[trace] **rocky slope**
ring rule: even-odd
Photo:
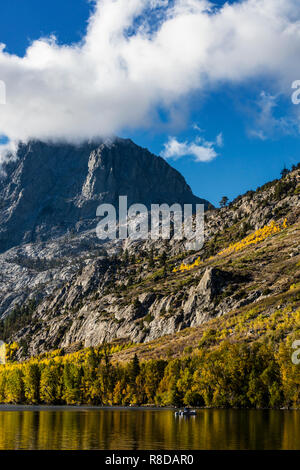
[[[184,252],[184,243],[173,240],[167,241],[125,242],[123,246],[111,244],[104,246],[95,246],[90,233],[73,234],[45,242],[37,242],[13,248],[1,255],[2,271],[3,312],[10,303],[9,295],[13,296],[18,291],[25,305],[29,297],[36,299],[38,305],[27,310],[17,309],[13,314],[13,320],[6,329],[6,340],[14,340],[21,344],[20,356],[32,355],[51,349],[87,346],[117,339],[129,342],[149,342],[164,335],[171,334],[210,322],[214,319],[266,302],[265,315],[271,315],[278,304],[278,299],[284,298],[292,285],[298,286],[300,268],[299,237],[300,191],[299,187],[300,173],[299,167],[283,178],[267,184],[238,198],[225,208],[206,211],[205,246],[198,253]],[[223,248],[244,238],[256,230],[269,224],[274,219],[282,229],[270,237],[235,252],[218,255]],[[174,268],[183,262],[187,265],[200,257],[202,262],[192,270],[173,272]],[[24,285],[28,291],[24,295]],[[287,227],[282,223],[285,218]]]
[[[119,195],[128,195],[128,205],[141,202],[148,206],[152,203],[203,203],[208,207],[212,207],[208,202],[193,195],[190,188],[180,174],[162,159],[139,147],[129,140],[116,139],[112,142],[88,143],[77,146],[65,144],[53,144],[34,141],[19,146],[16,159],[12,160],[1,168],[0,191],[0,318],[6,315],[17,305],[23,305],[28,299],[33,298],[39,301],[71,280],[85,262],[107,253],[102,242],[96,236],[95,229],[99,220],[96,216],[96,209],[100,203],[111,203],[117,206]]]

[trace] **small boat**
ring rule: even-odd
[[[192,410],[188,408],[183,408],[185,409],[181,410],[175,412],[175,416],[194,416],[196,415],[196,411],[194,410]]]

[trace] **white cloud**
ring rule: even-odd
[[[203,129],[200,127],[199,126],[197,123],[194,123],[193,126],[192,126],[195,131],[199,132],[203,132]]]
[[[223,134],[222,132],[218,134],[216,138],[216,144],[218,147],[222,147],[224,144]]]
[[[1,166],[9,157],[10,161],[12,157],[16,155],[17,148],[17,144],[15,140],[14,142],[13,140],[1,145],[0,146],[0,175],[1,175],[3,170]]]
[[[69,46],[59,45],[54,37],[33,41],[23,58],[8,53],[3,46],[0,51],[0,79],[6,83],[7,95],[7,104],[0,109],[0,133],[13,140],[33,138],[49,139],[58,138],[77,140],[116,134],[123,129],[150,126],[157,117],[155,110],[158,105],[168,110],[190,92],[201,91],[229,82],[240,83],[249,79],[266,77],[271,79],[278,92],[284,89],[289,93],[291,82],[299,77],[299,63],[300,37],[299,31],[300,5],[299,0],[246,0],[214,9],[207,0],[176,0],[169,2],[162,0],[98,0],[89,22],[87,33],[82,42]],[[193,155],[202,161],[212,157],[214,149],[195,144]],[[151,22],[150,8],[158,21],[155,28]]]
[[[295,116],[276,116],[276,110],[278,107],[278,102],[281,96],[270,94],[264,91],[262,91],[256,103],[256,109],[254,109],[254,124],[252,128],[250,128],[248,132],[250,136],[264,141],[270,137],[292,134],[298,131],[299,124]]]
[[[168,142],[164,144],[164,149],[162,153],[162,156],[167,159],[167,158],[171,158],[175,160],[185,155],[189,155],[189,145],[185,142],[180,142],[174,137],[169,137],[169,138]]]
[[[168,141],[164,145],[164,149],[162,153],[162,156],[167,159],[170,158],[176,160],[182,157],[187,156],[193,156],[196,162],[208,162],[212,160],[218,156],[214,146],[219,146],[223,145],[222,132],[217,137],[215,142],[211,142],[207,141],[203,138],[197,137],[194,142],[180,142],[174,137],[169,137]]]

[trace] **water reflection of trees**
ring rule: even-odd
[[[175,418],[173,411],[169,410],[156,411],[152,410],[126,410],[122,409],[106,410],[67,410],[34,411],[0,411],[0,449],[274,449],[298,449],[300,440],[300,411],[260,410],[199,410],[196,417],[182,418]]]

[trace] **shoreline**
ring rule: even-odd
[[[143,411],[147,410],[152,411],[161,411],[165,410],[170,411],[180,410],[183,407],[172,407],[168,406],[164,407],[158,407],[154,405],[130,406],[115,406],[103,405],[105,406],[97,405],[52,405],[40,404],[36,405],[16,404],[0,404],[0,412],[7,411],[91,411],[96,410],[112,411],[116,410],[123,411]],[[198,411],[202,410],[235,411],[283,411],[300,411],[300,408],[221,408],[199,407],[194,407],[192,408]]]
[[[44,404],[36,405],[14,404],[0,404],[0,412],[3,411],[78,411],[101,410],[133,410],[131,411],[148,410],[156,411],[165,410],[173,410],[176,408],[168,407],[144,406],[118,406],[84,405],[42,405]]]

